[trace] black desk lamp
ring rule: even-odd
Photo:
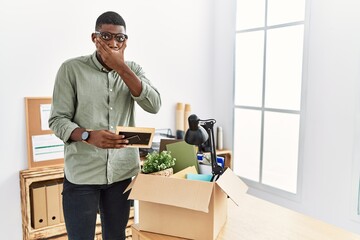
[[[224,170],[222,167],[217,164],[217,160],[215,144],[213,127],[216,121],[213,119],[202,120],[198,118],[195,114],[191,114],[188,119],[189,124],[189,128],[186,132],[185,137],[185,142],[192,145],[199,145],[205,142],[209,139],[210,147],[211,160],[212,172],[213,177],[212,177],[211,181],[216,180],[220,177]]]

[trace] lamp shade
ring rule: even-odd
[[[188,120],[189,124],[189,128],[186,133],[185,136],[185,142],[192,145],[199,145],[207,141],[209,136],[205,129],[201,126],[199,124],[200,119],[194,114],[193,114],[189,116]]]

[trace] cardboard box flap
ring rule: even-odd
[[[156,203],[168,205],[200,211],[207,213],[214,185],[212,182],[196,181],[158,176],[143,174],[138,174],[136,178],[133,180],[132,187],[129,197],[131,199]]]
[[[132,190],[132,188],[137,177],[138,176],[135,176],[128,186],[124,191],[123,193],[124,193],[130,190],[131,188]]]
[[[216,182],[220,187],[230,198],[237,205],[239,205],[241,197],[247,192],[248,188],[246,184],[229,168],[228,167],[225,171],[219,178]]]

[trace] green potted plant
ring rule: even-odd
[[[142,167],[142,173],[157,175],[168,176],[173,174],[173,168],[172,168],[175,164],[176,159],[171,156],[171,152],[169,151],[163,151],[159,153],[158,151],[154,151],[152,152],[147,154]]]

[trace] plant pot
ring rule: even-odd
[[[173,168],[169,168],[161,171],[150,173],[147,174],[154,175],[163,176],[167,177],[173,174]]]

